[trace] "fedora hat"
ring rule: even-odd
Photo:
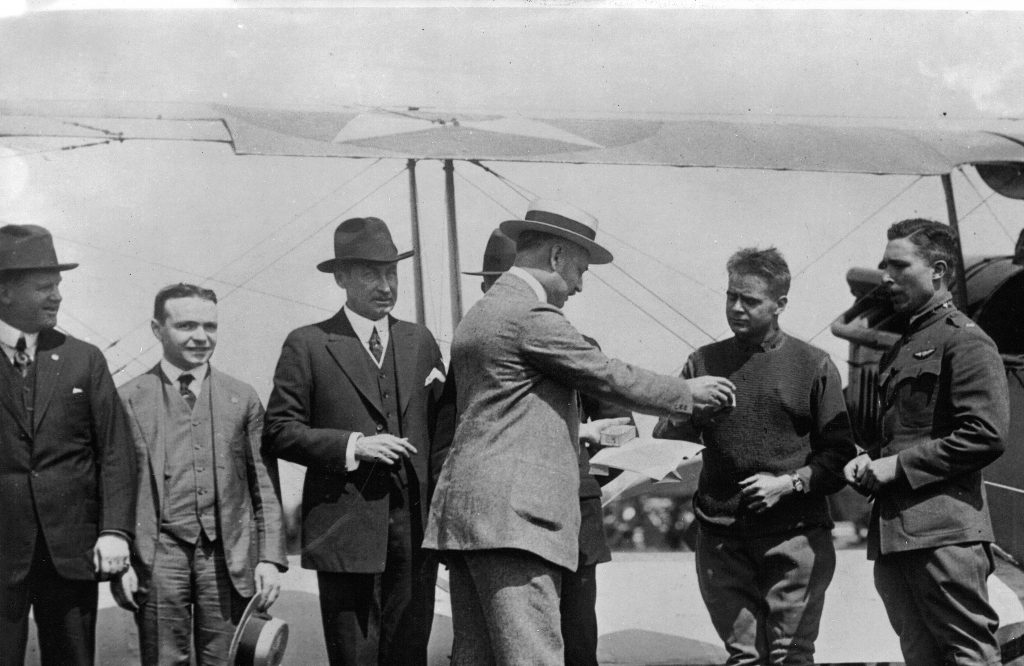
[[[532,230],[558,236],[569,240],[584,248],[589,252],[591,264],[605,264],[613,261],[613,255],[606,249],[595,242],[598,222],[592,215],[561,201],[537,199],[531,203],[523,220],[508,220],[501,223],[499,228],[514,242],[522,231]]]
[[[404,259],[413,255],[413,250],[399,254],[385,222],[374,216],[364,218],[352,218],[344,221],[337,227],[334,237],[335,258],[318,263],[317,269],[323,272],[332,273],[336,271],[341,263],[348,261],[363,261],[389,263]]]
[[[513,265],[516,254],[516,247],[514,242],[499,229],[495,229],[491,234],[486,245],[483,257],[483,266],[481,271],[464,271],[463,275],[480,276],[497,276],[505,272]]]
[[[45,228],[35,225],[21,225],[9,224],[0,227],[0,271],[33,270],[52,270],[61,271],[77,268],[78,263],[58,263],[51,234]]]
[[[263,600],[262,594],[257,594],[249,602],[234,633],[230,647],[228,663],[233,666],[277,666],[282,662],[288,639],[288,624],[279,619],[271,617],[267,612],[259,610]]]

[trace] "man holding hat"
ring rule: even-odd
[[[42,664],[93,664],[98,594],[97,578],[117,574],[127,566],[134,522],[135,484],[135,456],[128,425],[103,354],[96,347],[55,330],[60,297],[61,272],[75,268],[77,264],[58,263],[50,233],[36,225],[6,225],[0,228],[0,435],[0,663],[20,666],[25,658],[30,607],[36,620]]]
[[[458,428],[435,491],[423,547],[445,552],[449,566],[454,632],[453,664],[512,663],[563,664],[564,656],[559,607],[563,571],[576,571],[579,561],[579,391],[643,413],[659,415],[687,414],[696,406],[729,404],[734,386],[726,379],[707,377],[689,381],[655,374],[607,357],[573,328],[560,310],[568,297],[582,290],[582,276],[590,264],[610,263],[612,254],[595,242],[598,221],[588,214],[561,202],[535,201],[523,219],[503,222],[500,229],[516,242],[516,262],[467,313],[454,334],[451,364],[458,388]]]
[[[331,665],[424,664],[433,615],[436,560],[420,549],[432,483],[432,460],[435,470],[449,443],[454,415],[453,399],[445,391],[445,368],[435,339],[425,327],[390,317],[398,291],[397,263],[413,252],[398,253],[385,222],[369,217],[345,220],[335,231],[335,258],[319,263],[318,270],[329,273],[346,293],[346,305],[330,319],[295,330],[287,337],[277,367],[267,413],[263,447],[269,454],[306,466],[302,513],[302,566],[317,570],[323,626]]]

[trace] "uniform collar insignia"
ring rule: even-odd
[[[932,355],[936,350],[936,348],[932,348],[919,351],[913,353],[913,357],[916,359],[921,360],[925,359]]]

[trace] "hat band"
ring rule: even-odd
[[[531,210],[526,213],[525,218],[528,221],[539,222],[561,227],[567,230],[582,236],[592,241],[596,239],[596,230],[575,220],[553,213],[541,210]]]

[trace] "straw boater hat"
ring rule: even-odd
[[[336,229],[334,239],[335,257],[317,264],[317,270],[328,273],[334,273],[342,263],[348,261],[361,261],[389,263],[404,259],[414,255],[413,250],[399,254],[386,224],[379,218],[368,217],[364,218],[352,218],[344,221]]]
[[[36,225],[18,225],[10,224],[0,227],[0,271],[43,270],[65,271],[76,268],[78,263],[58,263],[51,234],[44,228]]]
[[[464,271],[463,275],[480,276],[498,276],[505,272],[513,265],[516,254],[516,247],[514,242],[499,229],[495,229],[489,238],[483,256],[483,267],[481,271]]]
[[[532,230],[549,234],[570,240],[588,251],[591,264],[606,264],[613,260],[612,254],[603,247],[595,242],[598,222],[592,215],[561,201],[537,199],[531,203],[524,219],[503,221],[500,225],[501,231],[514,241],[522,231]]]
[[[267,612],[258,610],[262,603],[262,594],[257,594],[250,601],[243,614],[232,639],[227,663],[232,666],[277,666],[282,662],[288,639],[288,624],[279,619],[271,617]]]

